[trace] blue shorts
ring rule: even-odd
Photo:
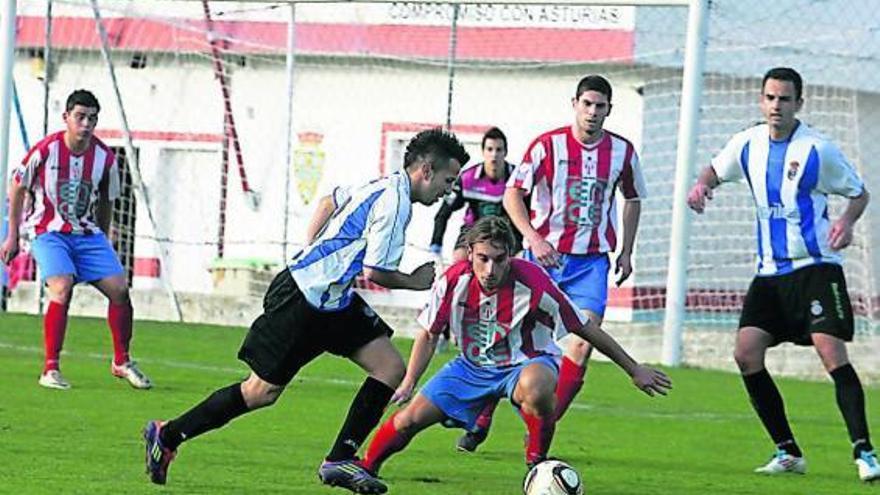
[[[48,277],[67,275],[73,275],[74,283],[85,282],[93,282],[112,276],[125,273],[115,252],[103,233],[83,235],[48,232],[38,236],[33,243],[32,252],[40,271],[41,278],[44,282]]]
[[[606,309],[608,293],[608,274],[610,267],[610,262],[607,253],[584,255],[561,254],[561,267],[544,267],[550,276],[567,296],[581,309],[586,309],[603,318]],[[527,260],[538,263],[532,254],[531,250],[525,250],[522,257]]]
[[[478,367],[459,355],[438,371],[421,389],[420,393],[443,412],[455,426],[459,426],[473,431],[477,419],[487,400],[505,397],[512,398],[520,374],[525,367],[533,363],[543,364],[558,374],[558,365],[554,356],[544,355],[533,358],[517,365],[502,367]]]

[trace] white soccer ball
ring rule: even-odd
[[[559,460],[548,460],[539,463],[532,468],[525,477],[523,489],[525,495],[584,495],[583,483],[579,474],[571,465]]]

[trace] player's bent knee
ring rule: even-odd
[[[71,297],[74,284],[71,277],[54,277],[51,279],[46,281],[46,286],[48,294],[50,300],[59,304],[66,305],[70,302]]]
[[[747,374],[759,371],[763,368],[763,363],[762,354],[751,349],[738,347],[734,349],[733,357],[738,367],[742,373]]]
[[[285,388],[283,387],[269,383],[252,374],[246,381],[241,384],[242,395],[247,406],[251,410],[269,406],[275,403]]]
[[[826,370],[830,372],[849,363],[848,353],[843,342],[824,342],[814,339],[814,346]]]
[[[556,382],[553,373],[543,365],[533,364],[523,370],[519,378],[515,392],[515,398],[522,406],[526,412],[539,416],[551,415],[555,409],[555,394]]]
[[[585,340],[578,338],[571,337],[565,350],[566,357],[578,364],[581,364],[588,359],[592,351],[592,345]]]
[[[416,423],[414,417],[405,409],[394,417],[394,427],[398,434],[407,437],[412,436],[415,432]]]
[[[537,390],[527,392],[521,404],[523,411],[531,415],[543,418],[546,418],[554,415],[556,402],[554,393],[543,393]]]
[[[128,287],[124,283],[118,287],[114,287],[114,289],[111,293],[111,299],[114,303],[119,304],[124,304],[130,302],[130,293]]]

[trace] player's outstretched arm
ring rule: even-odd
[[[364,274],[370,281],[389,289],[428,290],[434,282],[435,276],[435,264],[433,261],[425,263],[414,270],[410,275],[399,271],[385,271],[364,267]]]
[[[666,395],[672,385],[669,377],[663,372],[638,363],[609,335],[605,332],[593,321],[589,321],[577,334],[591,343],[594,347],[607,356],[630,376],[634,385],[645,393],[651,396],[657,394]]]
[[[687,198],[688,206],[698,213],[703,213],[707,200],[711,200],[713,196],[712,190],[720,184],[720,182],[712,166],[707,166],[701,170],[696,182],[689,192]]]
[[[8,193],[9,199],[9,217],[7,235],[0,246],[0,262],[9,263],[17,254],[19,250],[19,226],[24,199],[26,191],[25,187],[12,180],[9,185]]]
[[[433,355],[437,344],[438,336],[423,329],[415,338],[407,368],[406,374],[391,400],[394,403],[401,405],[407,402],[411,399],[416,386],[427,368]]]

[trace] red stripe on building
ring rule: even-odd
[[[387,155],[387,135],[392,132],[411,133],[415,134],[420,131],[445,126],[439,123],[391,122],[383,122],[381,130],[380,139],[379,174],[383,176],[387,175],[388,167],[386,155]],[[489,125],[469,124],[455,124],[451,126],[450,131],[457,134],[475,134],[482,135],[493,126]],[[467,164],[460,164],[463,166]]]
[[[223,138],[222,134],[208,133],[185,132],[163,131],[132,131],[131,136],[133,140],[156,141],[193,142],[221,143]],[[95,132],[95,135],[102,139],[122,139],[125,135],[122,130],[112,129],[103,129]]]
[[[690,311],[707,311],[728,313],[740,311],[746,291],[723,289],[700,288],[687,290],[685,307]],[[666,296],[666,289],[662,287],[609,287],[608,307],[629,308],[635,310],[660,310],[665,308]]]
[[[133,275],[138,277],[157,278],[161,276],[161,267],[159,259],[154,257],[135,257],[133,261]]]
[[[634,57],[635,32],[630,30],[584,29],[472,27],[459,26],[457,32],[457,60],[575,61],[582,62],[605,60],[630,63]],[[326,23],[296,23],[296,50],[299,54],[409,57],[443,59],[448,58],[450,26]],[[205,52],[210,52],[205,21],[190,19],[168,19],[164,22],[140,18],[106,18],[104,22],[112,49],[147,52]],[[285,54],[287,45],[287,24],[278,22],[236,21],[213,21],[214,29],[220,39],[221,49],[226,52],[245,54]],[[52,44],[54,49],[97,50],[101,47],[93,19],[86,17],[53,17]],[[45,44],[45,17],[18,16],[17,47],[40,48]]]

